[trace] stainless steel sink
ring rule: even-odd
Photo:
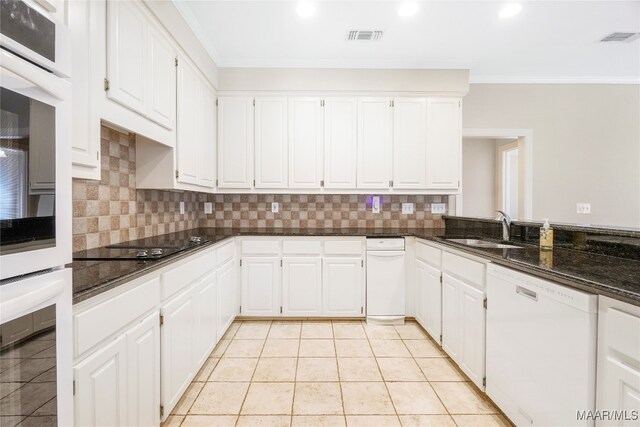
[[[444,239],[452,242],[457,243],[473,247],[493,249],[524,249],[519,246],[501,243],[490,241],[476,239],[454,238]]]

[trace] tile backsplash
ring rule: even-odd
[[[440,228],[445,226],[440,215],[431,215],[429,203],[447,203],[448,196],[402,195],[381,195],[381,211],[378,215],[371,212],[371,196],[362,195],[246,194],[216,194],[155,190],[137,190],[135,184],[135,137],[103,126],[101,130],[101,181],[73,179],[73,251],[84,250],[130,240],[199,227],[324,228],[356,227],[361,228]],[[400,214],[402,203],[414,203],[414,213],[409,215]],[[213,214],[204,214],[204,202],[212,202]],[[279,202],[279,213],[271,213],[271,202]],[[185,204],[185,215],[179,214],[179,204],[182,200]]]

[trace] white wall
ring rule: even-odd
[[[548,217],[554,221],[640,227],[640,85],[577,85],[473,84],[463,102],[463,127],[471,129],[533,129],[533,219]],[[576,202],[590,202],[592,214],[588,215],[576,214]]]
[[[477,217],[495,217],[496,203],[496,141],[492,139],[470,139],[464,138],[462,152],[463,156],[462,191],[462,215]]]
[[[413,69],[330,69],[266,68],[219,68],[219,91],[350,91],[403,92],[456,93],[462,96],[468,92],[469,80],[468,70],[435,70]]]

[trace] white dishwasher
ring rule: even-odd
[[[517,426],[593,426],[595,421],[578,421],[577,411],[595,410],[597,307],[597,296],[520,273],[510,269],[489,264],[487,270],[486,381],[486,393]]]
[[[367,322],[377,323],[400,324],[404,323],[405,311],[405,245],[404,238],[367,238],[367,287]]]

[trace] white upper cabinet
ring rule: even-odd
[[[176,72],[176,53],[162,33],[154,27],[149,26],[148,41],[147,45],[149,57],[149,68],[151,72],[144,78],[150,81],[146,84],[147,92],[147,117],[152,120],[170,129],[174,128],[176,112],[176,91],[170,89],[175,86]]]
[[[253,173],[253,97],[219,97],[218,102],[218,188],[225,188],[249,189],[252,187]]]
[[[393,187],[399,189],[426,189],[426,144],[427,98],[396,98],[393,102],[393,136]]]
[[[325,98],[324,103],[324,187],[328,189],[356,189],[357,125],[357,100],[353,98],[346,98]]]
[[[107,71],[110,87],[108,93],[109,98],[142,114],[147,112],[145,95],[148,79],[147,50],[148,24],[140,6],[133,2],[107,1]]]
[[[427,187],[431,189],[458,189],[460,180],[461,148],[462,141],[461,134],[461,100],[457,98],[429,98],[427,106],[427,145],[426,160]]]
[[[107,1],[107,73],[108,85],[107,96],[112,100],[142,115],[168,129],[173,129],[175,125],[175,100],[176,74],[175,67],[176,51],[162,31],[153,22],[151,17],[142,4],[130,1]]]
[[[199,116],[198,105],[199,95],[198,78],[194,67],[181,57],[179,62],[178,73],[178,120],[176,150],[177,161],[176,163],[177,169],[176,178],[178,182],[197,185],[199,180],[199,155],[198,120]]]
[[[358,135],[357,158],[357,188],[388,189],[392,178],[391,172],[392,168],[393,114],[390,98],[361,98],[358,102]]]
[[[202,89],[201,94],[200,103],[201,107],[200,112],[200,120],[199,127],[201,131],[201,138],[202,144],[201,151],[202,155],[200,159],[200,177],[199,181],[200,185],[210,188],[215,188],[217,160],[216,162],[216,145],[217,139],[216,130],[217,124],[216,105],[216,94],[212,87],[204,80],[200,80],[200,85]]]
[[[287,121],[287,97],[257,97],[255,101],[255,188],[286,188],[288,184],[287,175],[288,134]]]
[[[320,189],[322,184],[322,178],[323,152],[322,148],[323,134],[323,110],[321,98],[313,97],[294,97],[289,99],[289,188]]]

